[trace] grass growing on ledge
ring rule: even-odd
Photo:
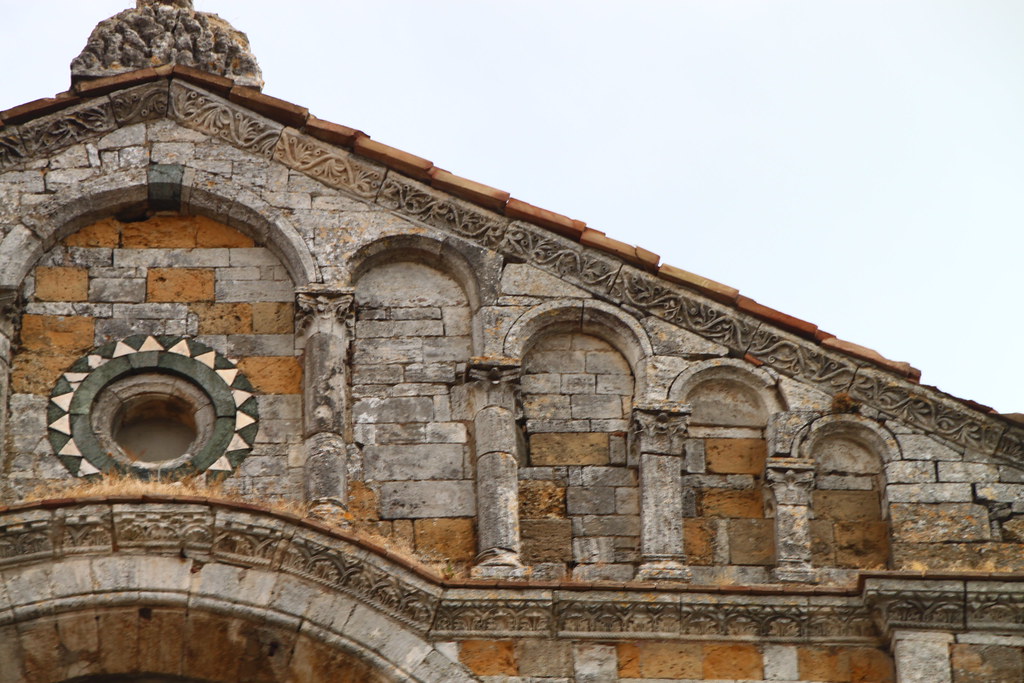
[[[256,504],[272,512],[284,513],[314,520],[329,527],[363,539],[415,562],[433,574],[446,579],[468,577],[468,567],[461,563],[454,564],[443,558],[422,556],[416,553],[407,539],[382,535],[367,528],[346,511],[332,514],[315,514],[308,504],[275,497],[257,498],[232,491],[225,491],[221,482],[209,485],[197,478],[188,478],[178,482],[162,481],[146,481],[114,472],[89,479],[76,479],[64,481],[54,481],[38,486],[26,495],[22,502],[29,503],[52,499],[116,496],[139,497],[148,495],[173,496],[195,496],[233,503]]]

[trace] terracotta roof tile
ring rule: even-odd
[[[739,294],[739,290],[670,265],[664,264],[659,267],[658,274],[663,278],[696,289],[717,300],[727,303],[734,304]]]
[[[218,75],[181,65],[176,64],[172,67],[171,72],[173,76],[182,78],[182,79],[205,88],[214,93],[227,98],[235,84],[231,79]]]
[[[740,310],[747,312],[761,319],[777,325],[806,338],[814,339],[818,327],[810,323],[763,305],[745,296],[740,295],[737,299],[737,305]]]
[[[326,121],[310,115],[305,126],[305,131],[308,135],[334,145],[339,145],[351,148],[357,136],[364,135],[361,131]]]
[[[298,106],[277,98],[266,95],[257,90],[242,86],[234,86],[228,95],[231,101],[244,106],[283,124],[297,128],[301,128],[305,125],[309,115],[308,108]]]
[[[630,262],[636,264],[638,263],[635,247],[620,241],[607,237],[602,231],[586,228],[582,233],[580,237],[581,244],[588,246],[592,246],[613,254]]]
[[[419,179],[429,179],[428,173],[434,164],[430,161],[376,141],[362,133],[355,137],[354,149],[357,153],[369,158],[383,163],[401,172]]]
[[[430,170],[431,185],[437,189],[448,192],[462,198],[493,210],[502,211],[511,197],[509,193],[453,174],[440,168],[435,167]]]
[[[0,118],[8,125],[17,124],[37,118],[64,109],[82,100],[79,96],[68,93],[61,93],[54,97],[40,99],[0,112]]]
[[[102,95],[119,89],[153,81],[161,78],[161,74],[154,68],[147,68],[113,76],[102,78],[78,81],[72,88],[79,95],[85,97]]]
[[[908,363],[889,360],[874,350],[863,346],[834,337],[822,340],[821,345],[862,359],[905,376],[916,380],[920,378],[920,371]]]
[[[637,259],[645,270],[647,270],[652,273],[657,273],[661,259],[660,255],[638,246],[635,249]]]
[[[564,236],[577,240],[581,239],[584,229],[580,223],[560,214],[543,209],[511,197],[506,205],[505,214],[511,218],[531,222],[547,228]]]

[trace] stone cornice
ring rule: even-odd
[[[243,98],[235,93],[241,87],[207,82],[211,78],[174,67],[165,70],[174,80],[152,80],[151,73],[109,84],[97,81],[92,90],[109,94],[84,100],[73,94],[29,104],[4,113],[4,121],[19,124],[0,128],[0,169],[15,168],[71,145],[101,136],[120,126],[164,116],[257,155],[272,158],[331,187],[379,205],[407,219],[465,238],[543,269],[610,302],[655,316],[725,346],[737,357],[747,357],[832,395],[843,392],[888,417],[980,454],[990,454],[1019,465],[1024,458],[1024,429],[940,392],[903,378],[910,373],[902,366],[843,346],[750,306],[722,305],[719,290],[677,285],[678,279],[651,274],[648,261],[598,241],[591,247],[579,243],[580,235],[545,213],[536,217],[519,212],[504,216],[448,193],[459,184],[447,178],[444,192],[408,177],[408,155],[377,144],[371,160],[322,140],[339,141],[326,127],[310,125],[308,114],[303,115],[305,133],[296,129],[296,107],[252,91]],[[369,154],[368,146],[358,144],[360,133],[353,131],[353,149]],[[245,108],[204,88],[218,91],[251,105]],[[881,362],[886,372],[867,365]],[[535,221],[510,220],[521,215]]]
[[[608,640],[638,638],[878,644],[878,634],[859,596],[834,590],[687,586],[650,584],[481,581],[445,581],[393,553],[356,536],[289,514],[272,512],[248,505],[196,497],[111,497],[49,500],[0,510],[0,569],[7,573],[69,559],[123,554],[180,558],[202,564],[217,563],[284,573],[320,585],[324,591],[350,597],[431,638],[480,637],[543,637]]]

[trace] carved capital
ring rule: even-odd
[[[466,371],[466,382],[474,384],[481,393],[480,408],[492,405],[508,408],[518,419],[519,415],[520,380],[522,369],[519,359],[503,357],[472,357]]]
[[[683,455],[683,441],[687,433],[689,416],[691,412],[690,405],[672,402],[658,402],[634,405],[630,435],[634,452],[665,455]]]
[[[317,333],[322,333],[345,337],[348,321],[354,309],[354,291],[348,288],[340,289],[316,286],[296,291],[296,335],[304,340]]]
[[[766,465],[767,480],[775,496],[777,503],[781,505],[795,505],[806,506],[810,505],[810,497],[815,483],[814,462],[809,460],[790,458],[770,458]]]

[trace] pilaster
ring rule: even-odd
[[[684,562],[682,471],[685,457],[684,446],[690,412],[690,405],[668,402],[637,404],[633,411],[630,435],[631,447],[640,466],[641,508],[641,565],[638,578],[649,580],[689,580],[691,574]]]
[[[811,537],[810,533],[811,497],[814,486],[814,464],[812,460],[781,457],[768,458],[766,465],[766,478],[775,500],[775,528],[777,565],[773,572],[776,580],[784,582],[809,582],[814,580],[815,574],[811,561]]]

